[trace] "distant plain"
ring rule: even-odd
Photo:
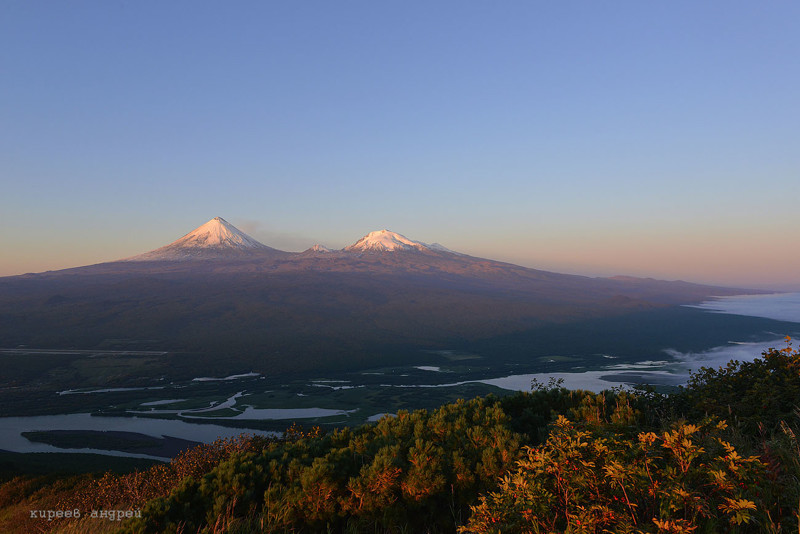
[[[769,346],[782,346],[782,337],[800,335],[800,322],[709,311],[716,300],[699,307],[670,307],[529,330],[479,341],[456,343],[446,349],[411,345],[371,350],[396,357],[394,366],[378,362],[336,372],[329,368],[295,373],[272,373],[254,362],[237,364],[217,375],[216,355],[164,350],[134,350],[143,344],[132,340],[126,350],[122,341],[112,350],[45,350],[29,348],[5,348],[0,353],[5,369],[0,399],[5,437],[0,449],[20,451],[78,450],[56,435],[46,436],[49,430],[93,430],[78,435],[90,448],[137,457],[153,457],[136,450],[136,440],[112,448],[94,432],[103,428],[102,418],[92,418],[98,425],[70,421],[80,413],[119,418],[109,429],[209,442],[225,427],[226,433],[283,431],[293,422],[326,427],[363,424],[399,410],[432,409],[453,400],[489,394],[504,395],[515,389],[529,390],[532,378],[545,385],[549,377],[564,379],[565,387],[597,390],[626,384],[649,383],[662,388],[684,383],[690,372],[702,366],[720,366],[731,358],[753,359]],[[786,302],[790,297],[778,295],[726,299],[742,314],[741,302],[751,302],[753,314],[770,315],[769,302]],[[19,438],[20,431],[38,431],[36,443]],[[77,414],[57,419],[54,414]],[[170,420],[181,424],[161,425]]]

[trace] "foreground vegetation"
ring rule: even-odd
[[[486,397],[446,405],[434,411],[399,412],[372,425],[331,431],[290,429],[282,439],[244,437],[191,449],[170,463],[128,473],[59,478],[17,477],[0,486],[0,531],[121,532],[129,533],[366,532],[561,532],[584,533],[617,532],[797,532],[800,491],[800,416],[800,353],[790,347],[768,351],[757,360],[699,372],[677,393],[608,391],[600,394],[567,390],[554,384],[504,398]],[[92,510],[141,510],[140,516],[123,523],[90,517]],[[80,510],[82,517],[49,520],[30,517],[30,510]]]

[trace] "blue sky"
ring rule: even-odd
[[[318,241],[338,249],[372,230],[388,228],[417,240],[442,243],[452,249],[544,269],[592,275],[626,274],[729,284],[800,286],[800,126],[800,5],[796,2],[402,2],[36,2],[8,0],[0,4],[0,223],[0,276],[81,265],[133,255],[168,243],[215,216],[221,216],[273,247],[299,251]]]

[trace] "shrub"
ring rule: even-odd
[[[542,447],[528,447],[516,470],[501,478],[499,490],[482,497],[480,504],[472,508],[473,513],[467,526],[459,530],[466,533],[535,532],[565,532],[584,533],[607,532],[740,532],[762,532],[763,526],[770,523],[769,512],[775,510],[775,503],[762,500],[765,466],[757,457],[743,457],[721,436],[725,423],[694,425],[681,422],[663,433],[645,432],[631,435],[597,426],[577,425],[559,416],[547,441]]]

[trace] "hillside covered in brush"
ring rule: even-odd
[[[800,417],[800,353],[790,348],[768,351],[755,361],[702,370],[681,390],[668,396],[650,392],[607,391],[599,394],[567,390],[555,384],[504,398],[485,397],[446,405],[434,411],[402,412],[369,425],[332,431],[291,429],[280,439],[246,437],[197,447],[167,464],[123,474],[73,477],[56,480],[20,476],[0,486],[1,527],[4,532],[52,531],[57,532],[193,533],[302,532],[789,532],[798,529],[797,501],[800,496]],[[97,509],[141,511],[125,524],[89,517]],[[29,510],[80,510],[82,519],[31,519]]]

